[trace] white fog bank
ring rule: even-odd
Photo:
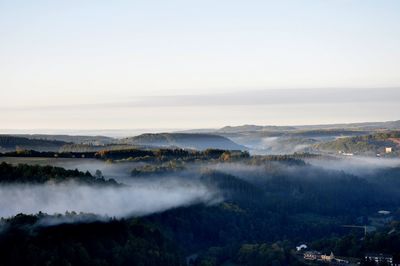
[[[200,183],[194,182],[185,182],[178,179],[169,180],[160,183],[153,180],[150,182],[141,182],[129,187],[99,187],[80,185],[74,183],[35,185],[8,185],[0,187],[0,217],[8,217],[13,216],[19,213],[31,214],[35,214],[41,211],[48,214],[63,213],[70,211],[89,213],[106,216],[117,217],[141,216],[158,212],[177,207],[199,203],[212,204],[220,201],[221,199],[218,192],[206,187]]]

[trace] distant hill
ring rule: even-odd
[[[229,150],[245,150],[246,147],[235,143],[227,138],[221,136],[210,134],[200,134],[178,133],[160,133],[156,134],[143,134],[138,136],[121,139],[119,142],[123,144],[142,146],[159,147],[177,147],[181,148],[188,149],[204,150],[209,148]]]
[[[340,152],[357,154],[368,155],[385,154],[386,152],[385,148],[392,148],[392,151],[386,155],[400,155],[400,131],[393,131],[391,132],[377,133],[369,135],[363,136],[359,136],[344,138],[340,138],[333,141],[322,143],[315,145],[315,148],[321,151],[336,152]]]
[[[297,129],[309,130],[314,129],[342,129],[363,130],[400,130],[400,120],[396,120],[398,121],[376,122],[352,123],[340,124],[336,124],[316,125],[312,125],[296,126]]]
[[[337,144],[328,144],[325,146],[318,146],[316,144],[335,141],[337,139],[359,136],[371,135],[376,133],[380,133],[400,130],[400,120],[397,121],[338,124],[314,125],[282,126],[273,126],[269,125],[265,126],[253,125],[227,126],[210,132],[210,134],[216,134],[230,139],[236,143],[250,148],[252,153],[263,154],[283,154],[295,152],[309,152],[313,150],[316,145],[320,152],[322,148],[327,150],[336,152],[340,150],[344,151],[349,150],[344,147],[337,148],[329,146]],[[382,151],[383,144],[378,147],[373,147],[355,148],[353,149],[364,153],[368,151],[372,154],[378,151]]]
[[[59,152],[96,152],[104,150],[122,150],[140,148],[145,148],[143,147],[138,147],[133,145],[119,144],[109,144],[101,145],[81,144],[66,144],[68,145],[63,145],[59,150]]]
[[[9,151],[14,151],[20,149],[32,150],[43,151],[57,151],[64,145],[68,144],[67,142],[54,140],[33,139],[29,139],[24,137],[18,137],[7,135],[0,135],[0,152]]]
[[[244,125],[240,126],[226,126],[222,128],[215,131],[215,132],[222,133],[234,133],[243,132],[262,131],[284,131],[293,130],[297,129],[295,127],[287,126],[267,126],[249,125]]]
[[[29,139],[47,140],[56,141],[60,141],[77,144],[103,145],[109,144],[115,141],[115,139],[110,137],[102,136],[95,136],[73,135],[65,135],[37,134],[13,134],[9,136],[11,136],[28,138]]]
[[[307,125],[289,126],[278,126],[268,125],[264,126],[256,125],[227,126],[210,132],[223,133],[238,133],[243,132],[266,131],[280,131],[311,130],[319,130],[336,129],[359,130],[400,130],[400,120],[395,121],[379,122],[352,123],[338,124]]]

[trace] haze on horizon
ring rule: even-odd
[[[152,128],[205,128],[245,124],[277,125],[319,124],[398,120],[398,108],[400,104],[400,17],[400,2],[394,0],[374,1],[370,0],[338,1],[202,1],[197,3],[184,1],[37,1],[0,1],[0,122],[2,130],[13,129],[69,129],[74,130]]]

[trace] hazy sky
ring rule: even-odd
[[[223,1],[150,1],[46,1],[0,0],[0,124],[2,129],[44,128],[55,129],[172,128],[196,128],[243,124],[298,124],[390,120],[399,119],[400,93],[400,0],[363,0]]]

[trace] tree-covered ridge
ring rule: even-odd
[[[214,164],[223,163],[238,163],[251,166],[264,166],[266,170],[276,168],[279,164],[283,164],[286,166],[298,166],[305,165],[305,162],[301,159],[310,158],[314,158],[318,157],[317,155],[307,154],[279,155],[257,156],[250,156],[246,153],[217,150],[207,150],[203,152],[197,152],[193,154],[188,153],[183,157],[179,157],[176,159],[172,156],[162,156],[162,160],[153,161],[144,165],[135,167],[131,172],[131,176],[135,177],[158,176],[164,176],[170,174],[179,173],[190,168],[197,163],[203,171],[210,172],[207,168],[208,163]]]
[[[237,160],[244,159],[250,157],[249,153],[244,151],[234,151],[215,149],[207,149],[203,151],[190,150],[178,149],[128,149],[124,150],[106,150],[95,153],[95,158],[106,160],[116,160],[137,161],[160,162],[166,162],[172,160],[179,160],[187,162],[214,160],[224,159],[222,158]]]
[[[0,153],[0,157],[24,157],[69,158],[94,158],[104,160],[142,161],[155,162],[163,162],[171,160],[175,160],[190,161],[222,159],[229,160],[239,160],[251,157],[247,151],[236,151],[213,149],[207,149],[203,151],[176,149],[149,149],[127,148],[129,149],[109,150],[105,149],[97,152],[41,152],[33,150],[23,150],[10,152]]]
[[[393,154],[398,154],[399,147],[400,131],[393,131],[391,132],[385,132],[362,136],[358,136],[347,138],[340,138],[330,142],[322,143],[316,145],[315,148],[319,150],[326,151],[331,151],[338,152],[340,151],[349,153],[374,155],[378,153],[384,155],[386,147],[393,147]]]
[[[88,172],[83,172],[76,170],[67,170],[61,167],[45,166],[23,164],[19,164],[15,166],[4,162],[0,164],[0,183],[41,183],[52,182],[75,181],[87,184],[102,184],[117,185],[116,181],[112,179],[106,180],[101,176],[94,176]]]
[[[98,136],[78,136],[56,135],[0,135],[0,151],[13,151],[25,149],[31,149],[39,151],[70,152],[96,152],[102,150],[114,150],[131,149],[136,147],[149,148],[169,148],[188,149],[203,150],[207,149],[240,150],[246,150],[244,146],[237,144],[231,140],[222,136],[211,134],[168,133],[159,133],[157,134],[143,134],[138,136],[121,139],[117,139]]]
[[[165,238],[159,230],[147,224],[144,224],[137,220],[113,220],[101,222],[83,222],[50,226],[44,225],[40,226],[41,219],[46,218],[43,214],[33,216],[20,214],[10,219],[3,219],[0,224],[0,265],[50,265],[58,266],[77,265],[97,265],[101,266],[114,265],[139,265],[148,266],[169,265],[174,266],[183,264],[175,245]]]
[[[0,153],[0,157],[25,157],[30,158],[28,157],[36,158],[40,157],[45,158],[95,158],[96,152],[69,152],[47,151],[40,151],[25,149],[26,150],[22,150],[12,151]]]
[[[300,165],[286,172],[282,171],[276,172],[254,173],[254,176],[244,175],[240,177],[212,170],[205,172],[201,178],[202,182],[212,188],[218,188],[223,195],[224,202],[215,206],[204,206],[200,205],[172,210],[145,218],[152,223],[160,224],[189,254],[194,252],[212,247],[218,247],[228,250],[233,246],[237,248],[244,243],[265,243],[269,245],[278,241],[288,240],[292,242],[292,248],[298,242],[307,242],[327,237],[340,236],[349,231],[341,225],[357,223],[358,217],[364,217],[375,213],[382,208],[396,210],[400,202],[399,187],[393,190],[387,190],[393,186],[394,174],[380,184],[376,185],[377,179],[385,173],[378,172],[368,180],[341,172],[318,169],[313,169],[308,165]]]
[[[36,139],[31,139],[24,137],[19,137],[7,135],[0,135],[0,151],[3,150],[9,151],[10,150],[27,149],[46,150],[57,150],[68,142],[54,140]]]
[[[185,265],[185,257],[188,264],[193,266],[216,265],[305,265],[301,254],[295,253],[296,240],[270,241],[252,241],[236,242],[236,235],[232,235],[230,242],[224,246],[213,245],[194,256],[185,256],[180,249],[172,240],[165,237],[169,231],[160,230],[157,225],[148,223],[145,219],[130,219],[126,220],[106,219],[102,221],[96,221],[90,220],[91,214],[67,213],[63,215],[50,216],[40,213],[36,215],[26,215],[20,214],[14,217],[0,220],[0,265]],[[337,256],[343,257],[360,258],[362,265],[377,265],[363,260],[364,254],[372,252],[391,254],[397,262],[400,257],[399,242],[400,244],[399,222],[394,222],[389,226],[366,235],[365,239],[361,238],[362,232],[354,232],[335,237],[323,236],[309,244],[310,248],[317,250],[325,254],[332,252]],[[50,219],[76,219],[76,223],[45,224]]]

